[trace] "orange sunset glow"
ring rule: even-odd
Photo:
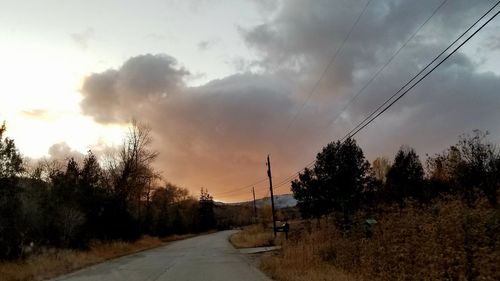
[[[258,197],[269,196],[265,162],[267,155],[271,155],[274,182],[288,182],[275,191],[279,194],[290,193],[289,177],[306,166],[325,143],[339,139],[403,81],[421,67],[413,58],[427,58],[462,30],[466,23],[452,24],[444,19],[477,13],[482,6],[466,9],[458,4],[447,5],[411,37],[430,8],[426,6],[400,8],[414,11],[409,18],[382,4],[370,4],[352,31],[347,19],[356,18],[362,6],[355,3],[318,9],[309,4],[265,1],[200,1],[151,1],[150,5],[135,3],[125,7],[114,1],[89,1],[85,4],[72,5],[51,1],[44,3],[34,1],[26,11],[25,4],[14,2],[1,11],[0,66],[1,86],[0,120],[6,120],[7,135],[15,139],[24,156],[35,161],[42,158],[66,159],[71,156],[84,154],[90,149],[100,156],[108,149],[119,146],[130,122],[134,119],[151,127],[154,149],[160,153],[154,164],[164,180],[186,188],[196,195],[202,187],[207,188],[216,200],[231,202],[250,200],[253,185]],[[400,143],[408,143],[423,153],[434,153],[464,132],[476,128],[492,130],[495,138],[496,118],[482,119],[485,113],[497,114],[499,99],[493,97],[500,72],[498,65],[482,58],[499,56],[497,22],[493,22],[484,31],[412,95],[402,107],[389,111],[372,126],[359,134],[358,140],[369,158],[392,155]],[[488,93],[472,98],[466,94],[481,89]],[[484,105],[480,112],[467,106],[472,103]],[[391,63],[370,81],[389,58]],[[411,39],[400,52],[402,42]],[[452,92],[455,98],[444,103]],[[360,91],[353,103],[349,101]],[[370,87],[362,89],[369,80]],[[376,37],[369,34],[384,33]],[[444,111],[445,116],[435,117]],[[431,140],[423,135],[433,135]]]

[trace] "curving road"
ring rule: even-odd
[[[86,268],[67,275],[62,276],[52,280],[67,281],[88,281],[107,280],[134,281],[138,280],[145,281],[164,281],[169,280],[182,281],[186,280],[197,281],[271,281],[257,269],[228,242],[228,236],[236,231],[223,231],[175,242],[166,246],[122,257]]]

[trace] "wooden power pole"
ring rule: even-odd
[[[256,203],[255,192],[254,187],[252,187],[253,199],[253,209],[254,219],[254,223],[257,223],[257,212]]]
[[[269,180],[270,189],[271,203],[272,211],[273,229],[274,235],[276,238],[276,226],[275,211],[274,200],[272,182],[272,178],[271,169],[270,158],[268,154],[267,159],[267,172]]]

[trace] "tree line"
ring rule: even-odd
[[[354,214],[361,210],[370,213],[384,206],[397,204],[402,209],[410,200],[422,206],[430,205],[433,201],[444,199],[448,196],[459,196],[471,207],[481,198],[486,198],[493,208],[498,208],[498,194],[500,183],[500,152],[497,146],[487,140],[488,133],[475,130],[472,135],[462,135],[457,143],[444,151],[428,158],[423,165],[414,149],[408,146],[402,146],[396,154],[392,163],[386,158],[379,157],[371,164],[367,161],[362,150],[353,138],[329,143],[317,154],[314,166],[299,173],[299,178],[291,182],[291,188],[303,218],[320,218],[334,214],[344,229],[349,228]]]
[[[6,129],[5,122],[0,128],[0,259],[11,259],[23,257],[32,247],[87,248],[91,240],[119,240],[134,241],[144,234],[162,237],[166,235],[203,232],[218,227],[214,211],[217,207],[207,190],[202,189],[199,199],[189,195],[188,190],[164,181],[152,165],[159,153],[151,149],[151,130],[135,121],[130,127],[118,152],[108,156],[101,160],[89,150],[81,162],[71,157],[65,164],[58,161],[41,161],[34,167],[29,167],[16,147],[14,140],[4,136]],[[226,227],[233,222],[226,219],[224,223]]]

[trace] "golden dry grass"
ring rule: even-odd
[[[375,227],[372,238],[366,238],[363,227],[358,225],[346,234],[338,230],[331,221],[327,226],[323,223],[320,229],[313,227],[308,230],[293,233],[289,241],[283,243],[281,252],[262,258],[261,269],[278,281],[319,280],[491,280],[500,280],[500,210],[492,208],[485,202],[481,202],[473,209],[457,199],[438,202],[429,208],[409,207],[402,210],[389,208],[377,217],[378,222]]]
[[[300,228],[303,228],[294,222],[295,226],[292,231],[294,231],[289,240],[282,243],[282,249],[279,253],[263,256],[260,267],[263,271],[275,280],[282,281],[297,281],[302,280],[321,281],[348,281],[361,280],[360,278],[343,271],[331,263],[324,260],[320,253],[324,249],[328,247],[329,240],[327,231],[307,232]]]
[[[293,247],[287,247],[281,254],[275,254],[263,257],[260,266],[261,270],[263,271],[274,280],[283,281],[302,281],[306,280],[315,281],[355,281],[362,280],[353,275],[342,271],[334,266],[323,261],[313,256],[313,254],[308,247],[301,248]]]
[[[249,226],[245,227],[237,233],[231,235],[229,239],[233,246],[237,248],[248,248],[270,246],[275,245],[275,241],[274,236],[272,230],[265,227],[261,224],[256,224]]]
[[[144,250],[164,245],[168,242],[192,237],[194,235],[176,235],[161,239],[147,236],[133,243],[121,242],[99,243],[101,242],[92,243],[88,251],[70,250],[49,250],[42,254],[34,255],[23,261],[4,262],[0,263],[0,281],[23,281],[42,280],[58,276],[88,266],[110,259],[130,254]]]

